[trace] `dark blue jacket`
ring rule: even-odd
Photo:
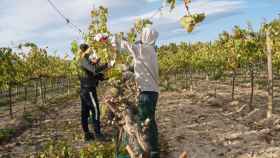
[[[97,64],[92,64],[88,58],[88,56],[86,56],[79,62],[82,73],[81,72],[79,76],[80,80],[81,88],[93,88],[98,86],[99,79],[100,81],[103,77],[103,75],[101,72],[108,68],[108,64],[99,65]]]

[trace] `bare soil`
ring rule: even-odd
[[[226,85],[218,85],[216,97],[215,94],[214,85],[207,82],[199,82],[199,88],[192,92],[186,91],[162,93],[160,99],[158,110],[158,123],[160,131],[162,150],[162,157],[178,157],[183,151],[187,152],[190,158],[280,158],[280,120],[279,109],[275,109],[275,115],[269,119],[265,119],[266,105],[266,92],[262,90],[256,90],[253,106],[256,110],[250,111],[248,106],[250,87],[237,87],[236,94],[236,101],[231,101],[231,87]],[[280,104],[275,101],[276,107]],[[276,101],[280,97],[275,97]]]
[[[236,90],[236,97],[235,101],[231,101],[231,87],[227,85],[220,85],[216,86],[212,83],[206,82],[199,82],[197,87],[191,92],[187,90],[180,90],[172,92],[162,92],[160,96],[159,103],[157,109],[157,118],[159,129],[162,154],[162,158],[177,158],[183,151],[187,152],[189,158],[280,158],[280,120],[279,97],[276,93],[275,100],[275,114],[271,119],[265,119],[266,107],[266,92],[263,90],[256,89],[254,103],[255,110],[251,111],[248,105],[250,88],[245,86],[239,86]],[[29,157],[39,151],[43,150],[45,145],[51,140],[67,140],[71,143],[73,147],[78,149],[87,145],[83,140],[80,123],[80,99],[74,98],[61,103],[49,113],[45,115],[43,119],[33,125],[19,136],[14,138],[9,142],[0,146],[0,158],[18,158]],[[106,126],[105,131],[106,134],[110,134],[111,130]],[[214,87],[217,87],[216,96]]]

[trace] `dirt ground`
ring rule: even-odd
[[[62,103],[58,102],[62,105],[56,106],[58,105],[50,105],[53,107],[41,115],[41,118],[33,122],[31,127],[26,130],[18,137],[14,138],[8,143],[0,146],[0,158],[5,157],[12,157],[10,158],[17,157],[21,158],[24,157],[29,157],[39,151],[43,150],[43,147],[51,140],[59,140],[68,139],[73,142],[73,146],[74,145],[81,143],[81,136],[79,120],[80,120],[80,115],[79,102],[77,98],[69,100]]]
[[[237,87],[236,92],[236,101],[231,101],[231,87],[226,85],[221,85],[217,86],[217,93],[215,97],[213,86],[215,85],[205,82],[198,83],[199,88],[195,88],[193,92],[185,90],[170,92],[162,92],[157,109],[157,118],[159,129],[162,154],[162,158],[177,158],[183,151],[187,152],[189,158],[280,158],[280,110],[279,101],[280,97],[276,94],[275,101],[276,105],[275,114],[271,119],[265,119],[266,93],[262,90],[256,90],[255,94],[254,103],[255,110],[250,111],[248,106],[249,96],[249,87]],[[16,138],[14,138],[8,144],[0,145],[0,158],[8,158],[6,157],[17,158],[28,157],[38,151],[42,150],[44,145],[50,140],[61,139],[67,139],[76,148],[80,148],[86,145],[83,141],[83,137],[80,125],[80,100],[76,98],[64,102],[55,108],[37,124],[36,123]],[[105,133],[110,134],[106,128]]]
[[[215,98],[213,86],[206,82],[199,82],[200,89],[196,88],[196,90],[192,92],[187,91],[163,93],[162,92],[158,109],[158,119],[160,132],[163,157],[178,157],[183,151],[187,152],[190,158],[280,158],[280,124],[279,109],[275,109],[277,114],[270,119],[265,119],[266,92],[256,89],[254,103],[255,110],[250,111],[248,105],[250,88],[246,87],[236,89],[236,101],[231,101],[231,87],[224,85],[217,86],[217,93]],[[276,107],[279,107],[279,103],[276,102],[280,97],[275,98]]]

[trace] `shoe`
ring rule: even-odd
[[[85,141],[89,141],[94,140],[94,134],[89,132],[87,133],[85,133],[84,139]]]
[[[95,134],[95,138],[99,141],[105,141],[106,140],[104,135],[101,133],[99,134]]]

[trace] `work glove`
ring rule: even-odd
[[[98,59],[97,53],[94,51],[89,55],[89,60],[91,61],[95,59]]]
[[[112,44],[112,45],[118,52],[121,48],[121,40],[115,35],[113,36],[111,36],[110,40]]]
[[[115,60],[111,60],[108,64],[108,67],[111,68],[115,65]]]

